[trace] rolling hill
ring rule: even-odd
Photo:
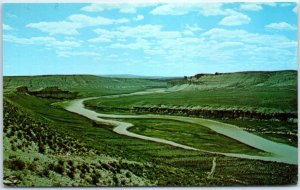
[[[153,94],[134,97],[111,99],[101,101],[101,106],[126,108],[139,106],[148,107],[186,108],[198,108],[231,109],[254,110],[259,109],[264,112],[297,112],[297,71],[276,71],[272,72],[244,72],[238,73],[210,74],[202,75],[200,78],[195,76],[175,81],[174,85],[166,90],[170,93],[160,94]],[[96,100],[92,100],[87,103],[89,105],[100,105]]]
[[[109,112],[116,113],[124,112],[132,114],[143,112],[159,114],[181,115],[199,117],[192,114],[199,113],[201,109],[210,113],[218,113],[229,110],[252,111],[261,110],[265,113],[276,113],[297,114],[297,71],[280,71],[278,72],[251,72],[241,73],[196,75],[192,77],[154,79],[136,78],[118,78],[87,75],[65,75],[4,77],[4,178],[6,185],[23,186],[67,186],[99,186],[156,185],[160,186],[181,185],[249,185],[292,184],[297,183],[297,170],[298,166],[281,163],[252,160],[230,157],[203,152],[194,152],[140,139],[129,137],[115,133],[112,126],[97,123],[74,113],[69,112],[56,105],[65,100],[66,96],[75,93],[82,97],[129,93],[157,88],[164,88],[167,93],[151,94],[134,96],[102,98],[85,102],[88,107],[101,113]],[[131,130],[138,133],[165,138],[179,142],[190,143],[213,150],[234,149],[238,152],[247,151],[244,145],[215,133],[200,126],[195,126],[182,122],[163,122],[159,120],[133,120],[136,126]],[[237,125],[243,129],[272,140],[297,146],[297,123],[282,121],[259,120],[242,118],[225,119],[217,114],[216,120]],[[212,160],[217,160],[216,172],[212,178],[208,178],[212,165]],[[195,134],[190,132],[196,130]],[[226,146],[222,147],[225,142]]]
[[[151,88],[163,88],[167,86],[167,80],[144,79],[138,78],[119,78],[105,77],[90,75],[44,75],[40,76],[4,76],[4,92],[13,90],[17,87],[21,86],[25,86],[29,88],[29,90],[40,90],[47,87],[51,87],[55,86],[63,90],[75,91],[85,96],[93,96],[107,94],[111,94],[126,93],[145,90]]]
[[[184,83],[180,85],[175,86],[174,89],[178,88],[186,90],[200,90],[222,88],[232,89],[237,88],[246,88],[269,87],[275,87],[273,88],[288,87],[295,88],[297,84],[297,72],[292,70],[288,70],[286,71],[259,71],[245,72],[227,73],[205,74],[198,74],[194,76],[185,79]]]

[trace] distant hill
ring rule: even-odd
[[[187,90],[199,90],[221,88],[241,88],[264,87],[280,87],[297,86],[297,71],[291,70],[285,71],[252,71],[246,72],[226,73],[204,74],[198,74],[194,76],[190,77],[186,77],[182,83],[173,87],[172,90],[178,90],[176,89]]]
[[[230,73],[200,74],[190,77],[183,77],[179,78],[173,77],[147,77],[131,75],[110,75],[106,76],[86,75],[52,75],[30,76],[4,76],[4,92],[7,91],[12,90],[20,86],[27,86],[31,90],[40,90],[49,87],[55,86],[63,90],[76,91],[86,95],[97,95],[123,93],[128,93],[136,91],[140,91],[152,88],[162,88],[169,87],[170,92],[179,90],[186,91],[226,88],[228,89],[233,88],[244,88],[267,87],[273,87],[271,88],[282,87],[297,88],[297,71],[288,70],[286,71],[254,71]]]
[[[297,117],[297,71],[275,71],[273,72],[252,72],[224,73],[197,75],[192,77],[183,77],[180,79],[171,81],[175,85],[167,89],[170,93],[156,94],[151,94],[140,96],[124,97],[120,97],[113,99],[108,99],[102,100],[100,99],[92,100],[85,103],[89,106],[97,106],[101,108],[116,107],[119,109],[133,109],[139,111],[148,113],[173,114],[197,116],[208,116],[220,118],[238,118],[243,117],[265,119],[275,118],[282,121],[289,120],[295,122]],[[228,113],[230,116],[225,115]]]
[[[148,79],[176,79],[181,77],[174,77],[176,76],[172,77],[158,76],[147,76],[137,75],[126,74],[122,75],[98,75],[103,77],[118,78],[133,78]]]
[[[92,75],[43,75],[41,76],[4,76],[4,91],[12,90],[20,86],[27,86],[31,90],[39,90],[43,89],[47,87],[51,87],[55,86],[63,90],[76,91],[82,94],[91,96],[94,95],[112,94],[121,93],[126,93],[145,90],[151,88],[162,88],[167,87],[169,81],[165,80],[152,79],[130,78],[122,78],[104,77]]]

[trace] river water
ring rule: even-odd
[[[294,147],[284,144],[275,142],[265,139],[261,137],[245,131],[236,126],[216,121],[205,119],[199,118],[195,118],[179,116],[157,115],[126,115],[104,114],[99,113],[85,108],[83,102],[87,100],[96,99],[102,97],[93,97],[87,98],[74,100],[70,101],[65,107],[66,110],[76,113],[95,121],[115,126],[113,131],[119,134],[141,139],[160,143],[167,144],[172,146],[189,150],[206,152],[241,158],[262,160],[267,161],[273,161],[291,164],[298,164],[298,149]],[[267,156],[259,156],[243,154],[234,153],[212,152],[204,150],[199,149],[163,139],[136,134],[127,130],[129,128],[135,126],[130,123],[112,120],[108,119],[126,119],[130,118],[132,119],[136,118],[153,119],[160,119],[173,120],[196,124],[206,127],[218,133],[226,136],[236,140],[240,142],[271,154]],[[105,96],[106,98],[110,97],[114,97],[114,98],[122,96],[139,95],[152,93],[154,92],[139,92],[137,93],[119,95]],[[162,90],[158,93],[164,93]]]

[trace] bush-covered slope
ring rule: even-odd
[[[124,186],[155,185],[143,176],[143,174],[150,165],[107,156],[89,147],[75,139],[70,137],[48,126],[51,124],[30,115],[24,110],[10,102],[5,100],[4,103],[4,135],[3,139],[4,145],[4,185],[15,186]]]

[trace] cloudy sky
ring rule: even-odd
[[[81,4],[76,3],[72,4],[3,4],[3,49],[4,75],[74,74],[129,74],[151,76],[174,76],[193,75],[197,73],[232,72],[236,71],[297,69],[297,9],[295,3],[202,3],[168,4],[164,3],[146,4]]]

